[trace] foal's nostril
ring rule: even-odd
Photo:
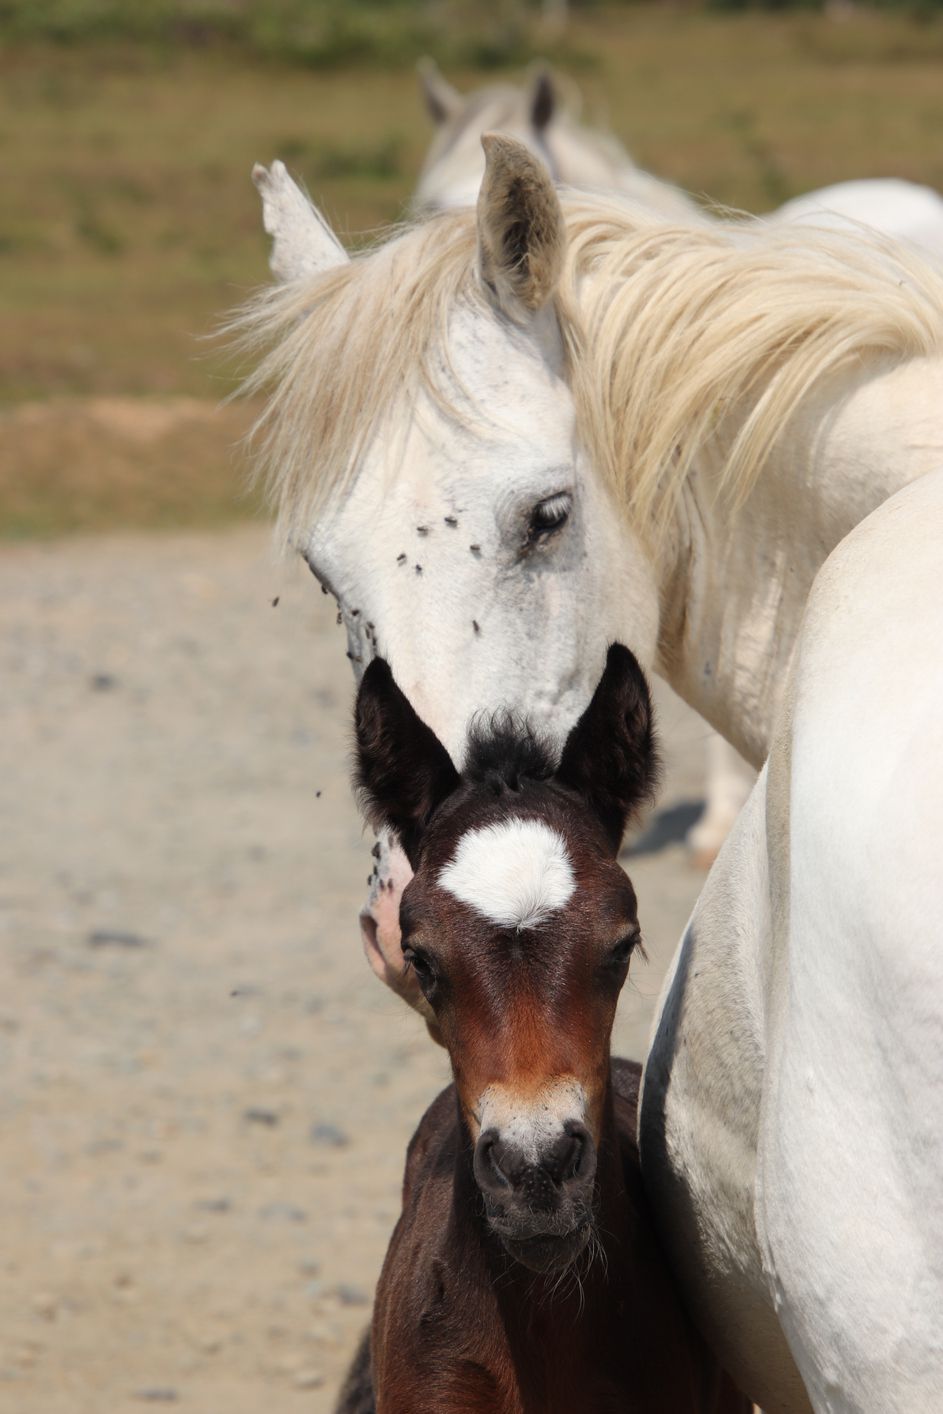
[[[536,1211],[555,1207],[565,1192],[584,1188],[593,1181],[596,1167],[595,1145],[587,1128],[577,1121],[569,1121],[551,1146],[534,1161],[503,1141],[498,1130],[491,1128],[481,1133],[474,1151],[474,1175],[479,1188],[487,1196],[504,1204],[520,1200]]]
[[[481,1133],[476,1145],[473,1164],[475,1179],[482,1191],[494,1195],[507,1192],[511,1186],[511,1181],[501,1168],[500,1158],[501,1152],[498,1131],[493,1128]]]
[[[578,1121],[568,1121],[564,1127],[564,1132],[543,1165],[557,1184],[562,1185],[573,1182],[588,1182],[595,1174],[595,1147],[588,1129]]]

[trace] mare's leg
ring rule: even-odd
[[[756,772],[719,733],[711,732],[707,741],[706,757],[705,802],[704,812],[688,832],[687,844],[697,866],[707,869],[711,866],[755,783]]]
[[[376,1405],[373,1386],[370,1341],[370,1327],[364,1333],[350,1367],[335,1407],[335,1414],[376,1414]]]

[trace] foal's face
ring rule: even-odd
[[[463,788],[436,817],[424,840],[417,872],[406,890],[401,911],[404,950],[449,1049],[464,1118],[475,1148],[474,1169],[490,1225],[512,1256],[539,1271],[565,1265],[581,1250],[592,1232],[594,1181],[609,1069],[609,1041],[617,1001],[639,933],[635,895],[598,820],[575,793],[552,782],[524,783],[497,796],[487,784]]]

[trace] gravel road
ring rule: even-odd
[[[266,532],[253,528],[211,535],[127,536],[8,548],[0,561],[0,1194],[4,1217],[0,1277],[0,1411],[4,1414],[113,1414],[173,1405],[191,1414],[316,1414],[329,1410],[345,1361],[368,1315],[371,1290],[395,1216],[405,1143],[426,1104],[446,1078],[445,1056],[429,1042],[422,1024],[375,981],[363,962],[355,922],[371,860],[346,781],[352,683],[333,609],[306,572],[273,563]],[[619,1015],[618,1050],[641,1056],[653,998],[700,882],[677,842],[630,860],[651,961],[634,966]],[[660,694],[671,768],[656,825],[671,837],[699,789],[703,726],[675,700]]]

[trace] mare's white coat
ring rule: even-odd
[[[816,580],[797,645],[790,687],[766,767],[705,885],[664,989],[645,1077],[641,1114],[642,1162],[677,1272],[719,1353],[769,1413],[806,1409],[802,1388],[781,1357],[784,1331],[816,1410],[839,1414],[932,1414],[943,1407],[943,1211],[938,1184],[943,1162],[943,956],[938,943],[943,894],[938,845],[943,829],[943,615],[939,576],[943,521],[942,472],[898,493],[841,543]]]

